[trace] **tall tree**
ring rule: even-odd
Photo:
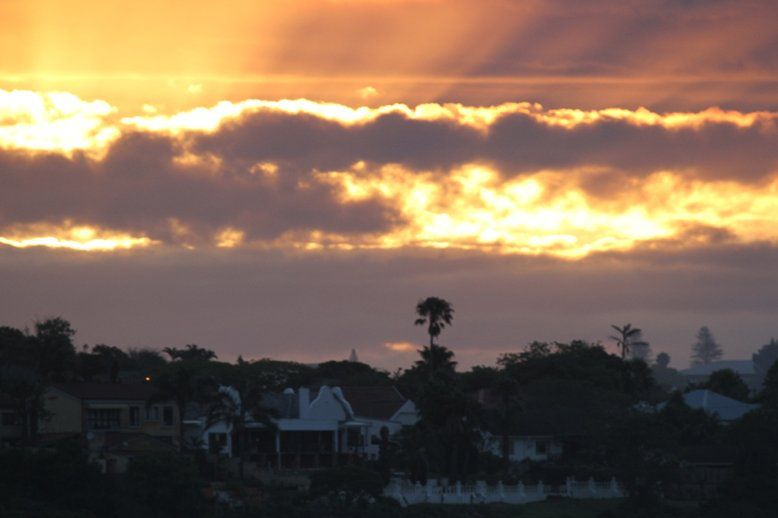
[[[148,402],[150,404],[163,401],[175,401],[178,407],[178,434],[179,448],[183,451],[185,447],[184,434],[184,421],[187,408],[194,402],[205,399],[205,393],[207,385],[206,380],[196,374],[192,367],[183,362],[176,362],[167,365],[165,369],[154,379],[156,390]]]
[[[35,437],[40,419],[43,413],[43,398],[44,386],[38,373],[29,368],[16,365],[2,365],[0,369],[0,393],[11,400],[14,412],[19,416],[22,426],[22,439],[26,440]]]
[[[702,326],[699,330],[696,336],[697,340],[692,346],[692,365],[702,365],[709,364],[721,358],[723,353],[721,347],[715,340],[712,333],[707,326]]]
[[[656,361],[656,365],[661,368],[665,369],[668,368],[671,360],[670,354],[664,352],[657,354]]]
[[[778,359],[778,340],[771,338],[769,342],[760,348],[757,353],[753,354],[752,358],[756,372],[761,379],[764,379],[767,373],[772,366]]]
[[[632,351],[641,348],[647,347],[648,343],[642,340],[642,330],[638,328],[634,328],[631,323],[628,323],[623,326],[610,325],[616,331],[617,335],[611,335],[609,338],[615,341],[621,352],[622,359],[626,359],[627,355]]]
[[[430,339],[429,348],[436,344],[434,342],[446,325],[452,325],[454,309],[450,302],[438,297],[429,297],[419,301],[416,306],[416,312],[418,317],[415,321],[415,325],[427,325],[427,329]]]
[[[419,352],[421,359],[415,362],[415,366],[420,369],[426,371],[431,374],[440,371],[454,371],[457,364],[457,362],[453,360],[454,356],[453,352],[444,346],[432,344],[422,348]]]
[[[737,373],[730,369],[723,369],[713,372],[705,383],[699,387],[704,388],[739,401],[747,401],[750,391],[747,385]]]
[[[44,380],[62,381],[66,379],[74,368],[76,359],[76,352],[73,342],[73,338],[76,332],[68,321],[57,317],[35,322],[35,333],[32,343],[35,369]]]
[[[271,420],[275,416],[272,410],[263,405],[263,397],[268,390],[270,385],[269,381],[263,376],[259,375],[256,369],[252,368],[252,363],[244,360],[239,356],[237,362],[230,370],[223,381],[226,383],[217,387],[211,394],[208,412],[208,426],[220,422],[224,422],[230,425],[238,441],[239,475],[242,480],[245,475],[245,459],[248,453],[247,428],[247,423],[252,420],[260,423],[269,429],[275,429],[275,423]]]

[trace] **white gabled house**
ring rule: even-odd
[[[276,430],[270,430],[261,423],[249,420],[247,427],[249,456],[258,466],[277,469],[292,468],[313,468],[376,458],[379,452],[378,439],[384,426],[390,435],[398,432],[404,426],[412,426],[418,419],[416,408],[412,401],[405,398],[393,387],[330,387],[325,385],[313,391],[305,386],[296,390],[289,388],[279,394],[275,393],[264,396],[263,405],[274,410]],[[190,437],[197,435],[201,437],[203,448],[230,457],[236,453],[236,438],[229,423],[219,422],[206,427],[205,416],[187,421]]]

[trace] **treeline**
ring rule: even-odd
[[[41,393],[48,382],[147,380],[158,388],[160,396],[175,400],[182,409],[195,402],[209,409],[210,417],[229,421],[240,437],[247,414],[272,425],[271,416],[261,405],[262,394],[290,387],[326,384],[348,386],[394,385],[418,406],[420,421],[394,437],[379,437],[380,458],[361,467],[369,471],[344,480],[341,488],[312,492],[308,497],[287,499],[283,490],[263,487],[268,499],[309,517],[313,500],[326,498],[348,510],[379,498],[359,485],[366,480],[378,480],[378,489],[395,471],[423,483],[432,477],[445,477],[451,481],[562,482],[564,476],[605,479],[615,476],[629,491],[628,509],[632,516],[670,516],[679,512],[668,506],[694,459],[709,451],[728,452],[732,471],[702,512],[709,516],[729,516],[746,508],[751,516],[771,516],[778,485],[778,363],[768,370],[763,389],[756,399],[763,406],[734,425],[725,426],[705,412],[687,407],[678,392],[670,392],[655,381],[654,370],[644,360],[609,354],[600,344],[534,342],[521,350],[500,356],[494,367],[480,366],[457,372],[454,352],[437,342],[444,327],[451,324],[453,309],[440,299],[429,298],[417,304],[417,324],[426,327],[430,339],[414,364],[393,374],[356,362],[326,362],[316,366],[271,360],[220,362],[213,351],[191,344],[183,348],[122,350],[105,344],[77,351],[73,343],[74,331],[68,322],[59,318],[37,322],[32,332],[0,327],[0,393],[12,400],[24,418],[27,439],[32,439],[42,415]],[[193,505],[209,507],[199,488],[215,475],[212,463],[194,443],[187,454],[176,459],[137,459],[124,477],[114,481],[95,475],[78,448],[35,453],[23,450],[3,452],[2,466],[32,466],[3,476],[0,490],[30,502],[48,502],[51,508],[111,516],[104,505],[148,510],[144,514],[163,516],[191,516]],[[511,436],[555,436],[563,445],[561,456],[543,463],[511,463]],[[56,488],[32,497],[36,482],[53,488],[69,462],[88,479],[117,497],[106,501],[92,496],[91,489],[72,484],[60,499]],[[238,392],[245,406],[239,408],[214,387],[228,385]],[[498,439],[498,452],[483,447],[488,437]],[[338,499],[354,485],[355,496],[344,503]],[[247,449],[239,440],[238,453],[242,467]],[[319,480],[340,480],[333,471]],[[661,411],[653,406],[665,401]]]

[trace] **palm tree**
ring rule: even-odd
[[[454,309],[450,303],[442,298],[434,297],[429,297],[419,301],[416,307],[416,312],[419,317],[415,321],[415,325],[423,325],[427,324],[430,341],[430,350],[434,345],[434,339],[439,336],[443,328],[447,325],[452,325]]]
[[[260,379],[252,372],[251,363],[244,360],[239,356],[237,362],[233,367],[229,376],[228,385],[221,385],[212,395],[208,410],[207,427],[219,422],[228,423],[238,440],[239,476],[243,480],[245,458],[248,452],[246,428],[249,421],[259,422],[267,429],[274,430],[276,426],[272,419],[275,415],[274,411],[264,406],[262,400],[267,388],[267,383]]]
[[[621,327],[614,325],[610,326],[617,332],[617,335],[612,335],[608,337],[615,341],[618,347],[621,351],[621,355],[622,359],[626,359],[627,354],[629,353],[632,347],[641,347],[649,344],[641,339],[642,330],[638,328],[633,328],[631,323],[628,323]]]

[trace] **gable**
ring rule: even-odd
[[[337,398],[333,390],[327,386],[322,386],[317,396],[310,404],[305,418],[315,420],[335,420],[342,421],[350,418],[347,410],[339,398]]]

